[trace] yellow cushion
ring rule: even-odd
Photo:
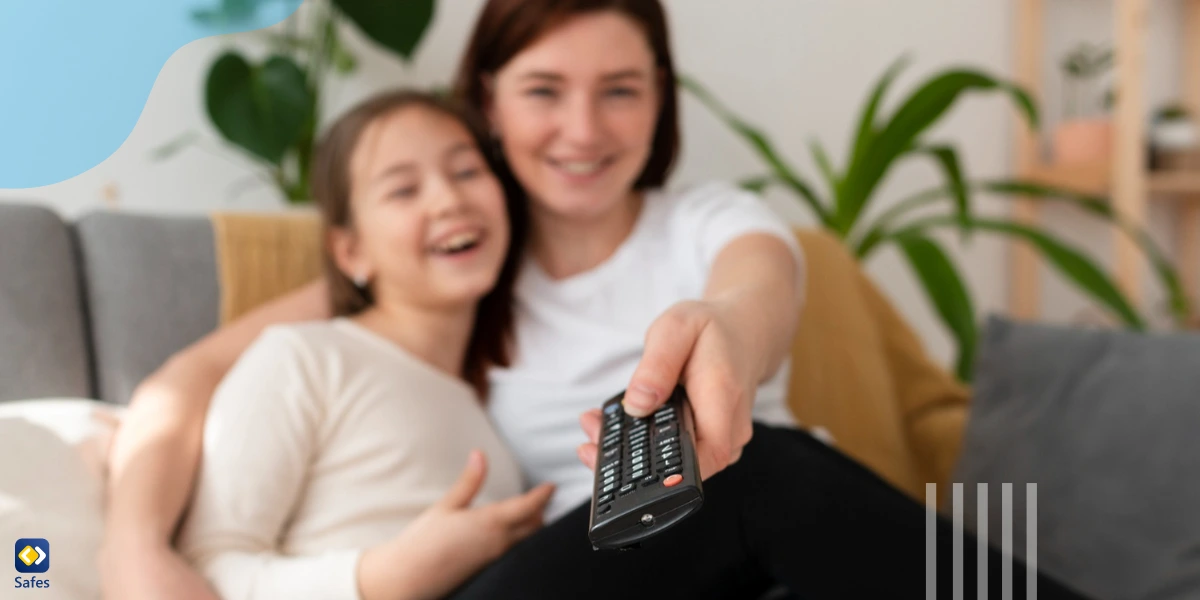
[[[792,366],[788,403],[796,417],[806,426],[823,426],[834,436],[837,447],[919,501],[924,502],[925,482],[937,483],[944,490],[960,448],[969,395],[967,388],[929,358],[916,335],[873,283],[838,239],[823,231],[799,230],[796,234],[806,254],[808,273],[807,297],[792,349]]]
[[[220,324],[229,323],[257,306],[313,281],[322,275],[321,226],[319,216],[315,210],[302,210],[293,212],[260,214],[237,212],[218,212],[210,215],[214,233],[214,243],[218,268],[218,281],[221,295]]]

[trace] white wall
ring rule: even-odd
[[[761,125],[806,174],[814,175],[806,144],[810,138],[820,139],[839,164],[865,94],[882,70],[904,51],[916,59],[894,90],[905,91],[930,72],[962,63],[1007,75],[1012,49],[1012,7],[996,0],[667,0],[680,68],[705,82],[736,110]],[[191,214],[219,208],[270,209],[281,205],[269,186],[238,188],[255,174],[235,153],[224,149],[202,115],[201,76],[214,55],[230,43],[248,44],[246,35],[232,39],[199,40],[176,53],[163,69],[137,126],[123,146],[103,164],[69,181],[32,190],[0,190],[0,200],[30,199],[54,206],[69,216],[114,204],[122,210]],[[363,42],[351,40],[363,63],[354,78],[332,85],[326,108],[333,114],[372,90],[400,83],[446,82],[482,0],[441,0],[437,19],[412,66],[403,66]],[[1011,159],[1011,115],[1007,104],[997,98],[975,96],[959,104],[932,138],[956,143],[968,173],[976,177],[1004,176]],[[759,169],[753,154],[689,98],[684,107],[685,152],[675,181],[739,177]],[[886,251],[868,266],[940,359],[949,360],[952,348],[904,263]],[[1058,0],[1050,2],[1047,71],[1052,76],[1061,51],[1077,39],[1110,40],[1111,1]],[[1003,310],[1007,295],[1007,249],[996,240],[978,236],[970,247],[958,250],[980,310]],[[1150,77],[1152,103],[1173,93],[1175,63],[1171,51],[1179,38],[1172,3],[1156,2]],[[936,182],[936,172],[926,164],[907,164],[886,180],[881,206]],[[1088,227],[1080,214],[1051,210],[1051,220],[1074,239],[1107,257],[1109,239],[1103,227]],[[1079,316],[1080,299],[1054,278],[1046,276],[1046,318],[1062,322]],[[187,130],[201,131],[208,149],[192,149],[166,162],[151,162],[149,150]],[[798,224],[813,222],[791,197],[775,192],[768,201]],[[982,211],[1003,212],[1004,201],[984,198]],[[1047,77],[1049,102],[1057,102],[1057,78]],[[1057,114],[1057,104],[1049,104],[1046,113]]]

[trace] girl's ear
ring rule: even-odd
[[[357,235],[351,227],[336,227],[329,230],[327,242],[333,260],[338,269],[348,278],[360,287],[365,287],[373,275],[373,268],[365,255],[364,257]]]

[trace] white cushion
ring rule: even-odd
[[[39,599],[92,599],[100,596],[96,558],[103,530],[104,463],[110,441],[122,408],[92,400],[54,398],[0,403],[0,438],[5,455],[0,462],[0,541],[9,544],[20,538],[45,538],[50,544],[50,569],[38,579],[49,579],[52,587],[33,591]]]

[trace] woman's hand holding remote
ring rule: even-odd
[[[486,475],[486,460],[481,452],[473,451],[464,470],[452,489],[438,502],[423,513],[394,539],[364,551],[358,566],[358,580],[363,600],[391,600],[444,597],[483,567],[500,556],[510,547],[538,530],[542,525],[543,511],[553,491],[553,485],[543,484],[521,495],[497,502],[472,508],[471,503],[481,488]]]

